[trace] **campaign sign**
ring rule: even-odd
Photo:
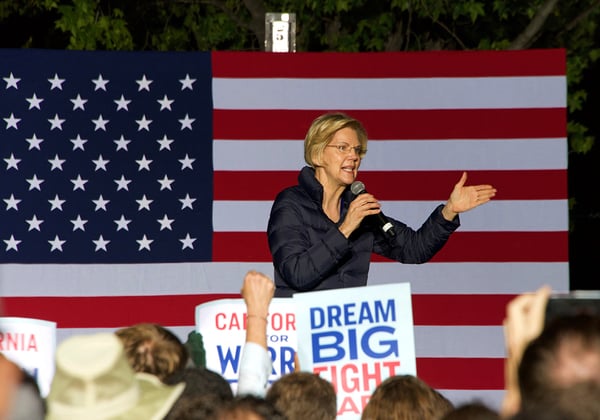
[[[206,367],[224,376],[232,385],[233,390],[237,390],[238,372],[246,333],[247,317],[244,299],[220,299],[197,305],[195,315],[196,330],[202,335],[206,354]],[[297,347],[294,302],[289,298],[272,298],[269,308],[267,331],[267,339],[268,347],[273,363],[273,370],[268,381],[273,382],[282,375],[293,371],[295,351]]]
[[[9,317],[0,317],[0,352],[31,374],[36,380],[43,398],[47,396],[55,370],[56,330],[56,322],[29,318]]]
[[[296,308],[296,318],[299,362],[302,370],[315,372],[332,383],[336,389],[338,408],[338,419],[358,419],[376,386],[389,376],[404,374],[416,375],[416,363],[410,283],[393,284],[300,293],[292,295]]]

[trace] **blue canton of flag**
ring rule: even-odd
[[[4,60],[0,65],[0,155],[2,159],[0,190],[0,263],[122,263],[210,261],[212,253],[212,106],[210,53],[123,53],[52,51],[33,51],[28,55],[18,52],[3,51]]]

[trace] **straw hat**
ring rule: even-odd
[[[111,333],[99,333],[97,334],[72,336],[61,343],[56,350],[56,369],[47,398],[48,410],[47,420],[79,419],[94,420],[104,419],[151,420],[160,420],[165,416],[184,389],[184,384],[164,385],[156,376],[144,373],[136,373],[128,363],[120,339]]]

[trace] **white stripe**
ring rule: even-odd
[[[530,77],[410,78],[314,79],[286,78],[213,78],[213,96],[215,109],[281,109],[296,110],[319,109],[353,109],[376,110],[399,109],[478,109],[511,108],[546,108],[553,107],[564,108],[566,101],[566,76],[534,76]]]
[[[417,265],[391,263],[371,263],[368,285],[384,284],[396,281],[401,282],[410,282],[412,294],[517,294],[534,291],[544,284],[551,286],[554,291],[559,292],[569,291],[568,279],[569,275],[569,268],[568,263],[555,262],[547,263],[469,263],[462,262],[452,263],[429,263]]]
[[[496,200],[461,215],[461,225],[459,230],[465,232],[490,231],[568,231],[568,206],[566,200]],[[215,232],[266,232],[272,201],[214,201],[213,206],[213,228]],[[384,214],[403,222],[416,229],[420,226],[434,209],[445,201],[441,197],[440,201],[381,201]],[[394,188],[403,188],[399,186]]]
[[[478,207],[460,215],[461,225],[459,230],[463,232],[500,231],[517,231],[521,232],[544,231],[568,231],[568,204],[566,200],[494,200],[482,206]],[[392,216],[397,215],[400,220],[416,229],[420,226],[429,214],[441,202],[404,202],[396,201],[390,202],[382,201],[382,208],[386,214]]]
[[[2,296],[117,296],[222,293],[239,293],[244,275],[251,269],[259,270],[271,276],[273,272],[272,264],[268,263],[210,263],[130,264],[75,264],[71,265],[51,264],[1,264],[0,269],[0,292]]]
[[[566,138],[548,138],[543,139],[427,140],[409,140],[369,141],[368,152],[361,164],[361,170],[368,171],[402,170],[407,171],[478,170],[567,169]],[[213,144],[213,168],[218,171],[284,171],[297,170],[304,166],[302,140],[216,140]]]
[[[415,349],[417,357],[479,358],[505,358],[505,352],[504,335],[502,326],[417,326],[414,328],[415,340]],[[455,339],[460,336],[459,340]]]
[[[530,169],[567,169],[566,138],[555,138],[553,139],[528,139],[472,140],[406,141],[372,141],[368,143],[368,152],[361,165],[362,170],[384,170],[388,169],[405,170],[493,170]]]
[[[272,263],[251,263],[191,263],[110,265],[4,264],[0,266],[0,294],[5,297],[58,296],[139,296],[215,293],[239,293],[243,278],[248,270],[255,269],[273,277]],[[410,282],[413,294],[493,294],[497,293],[516,294],[534,290],[547,283],[557,291],[568,291],[568,263],[433,263],[413,265],[388,262],[371,264],[368,284],[373,285],[395,282]]]

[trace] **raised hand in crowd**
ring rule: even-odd
[[[550,286],[544,286],[532,293],[524,293],[514,298],[507,306],[507,311],[504,323],[504,330],[506,351],[505,370],[505,383],[506,391],[501,410],[502,416],[510,416],[517,412],[520,406],[520,396],[517,371],[524,351],[528,344],[540,334],[544,326],[545,316],[545,311],[551,291]]]
[[[251,270],[244,277],[241,294],[246,304],[247,313],[246,318],[246,338],[239,370],[237,395],[252,395],[260,397],[265,396],[272,367],[272,363],[267,344],[267,334],[269,307],[274,294],[275,287],[272,279],[264,274],[256,271]]]
[[[253,342],[258,344],[267,349],[266,325],[268,324],[268,318],[269,306],[274,294],[275,288],[273,281],[265,274],[255,271],[249,271],[244,278],[241,290],[241,294],[246,304],[247,312],[246,342]]]

